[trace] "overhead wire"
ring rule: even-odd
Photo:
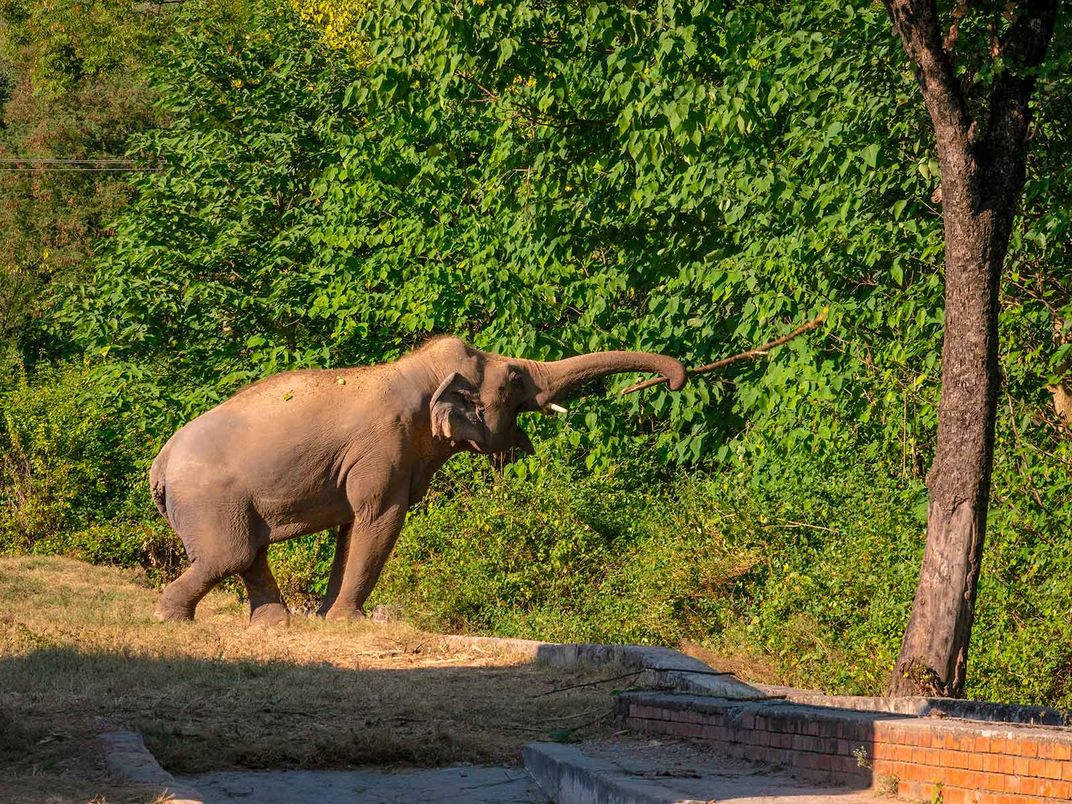
[[[152,172],[160,169],[156,167],[139,166],[134,160],[119,158],[75,159],[48,157],[12,158],[0,157],[0,172],[29,172],[33,173],[52,172]]]

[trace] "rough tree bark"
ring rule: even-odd
[[[1034,0],[997,6],[998,13],[1014,14],[1004,35],[991,41],[989,56],[1002,62],[986,94],[977,100],[953,68],[958,25],[974,4],[959,0],[950,14],[951,24],[944,37],[936,0],[884,0],[892,22],[913,65],[936,134],[945,243],[945,329],[942,359],[942,382],[936,455],[928,477],[929,501],[925,554],[912,612],[887,692],[891,695],[962,696],[978,578],[983,551],[990,486],[997,395],[1000,378],[997,347],[1000,280],[1018,201],[1023,187],[1031,112],[1028,104],[1035,86],[1034,68],[1042,64],[1053,33],[1057,0]]]

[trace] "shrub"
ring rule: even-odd
[[[286,541],[275,545],[269,550],[269,558],[273,573],[288,604],[292,609],[311,613],[316,609],[326,593],[335,546],[334,532],[328,531]],[[244,587],[240,592],[244,597]]]
[[[65,552],[97,562],[144,566],[166,573],[175,571],[174,546],[150,499],[146,474],[158,442],[146,431],[138,402],[145,390],[114,372],[88,366],[68,365],[39,371],[32,379],[22,376],[0,395],[0,552]]]
[[[631,472],[585,475],[561,459],[541,459],[525,479],[508,475],[497,482],[448,480],[452,493],[441,491],[410,518],[376,596],[404,603],[417,621],[431,627],[551,639],[675,644],[686,638],[733,650],[773,651],[787,670],[819,657],[821,645],[840,642],[831,632],[855,628],[861,639],[884,642],[883,655],[893,650],[911,597],[921,541],[921,524],[911,512],[921,493],[918,487],[900,488],[892,482],[859,477],[861,470],[829,471],[802,463],[776,480],[743,474],[679,475],[671,484],[647,486]],[[840,680],[873,686],[877,674],[867,675],[875,653],[871,645],[860,667],[839,667]],[[786,622],[796,620],[795,635],[781,633]]]

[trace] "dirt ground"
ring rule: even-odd
[[[282,769],[435,766],[456,762],[517,764],[521,745],[528,741],[588,739],[612,733],[613,691],[628,685],[617,668],[570,672],[531,664],[516,655],[445,646],[437,637],[400,624],[332,623],[296,615],[290,629],[247,630],[245,613],[233,596],[215,591],[200,604],[196,623],[160,624],[151,617],[157,594],[133,573],[58,557],[0,558],[0,801],[146,801],[145,793],[116,783],[105,771],[93,737],[110,727],[139,730],[163,767],[176,774],[247,768]]]

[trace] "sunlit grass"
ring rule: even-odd
[[[5,735],[0,791],[16,785],[51,793],[50,784],[73,786],[71,798],[85,801],[86,785],[109,789],[91,739],[109,727],[142,731],[150,748],[165,767],[177,774],[231,768],[335,768],[359,766],[434,765],[455,762],[518,762],[521,744],[573,731],[586,737],[609,727],[612,704],[606,685],[577,688],[560,694],[540,695],[561,686],[617,675],[607,671],[565,671],[529,664],[519,655],[445,646],[438,637],[401,624],[331,623],[296,615],[290,628],[270,631],[246,629],[246,614],[233,595],[217,591],[202,601],[194,624],[159,624],[151,616],[157,592],[140,583],[138,574],[58,557],[0,558],[0,717]]]

